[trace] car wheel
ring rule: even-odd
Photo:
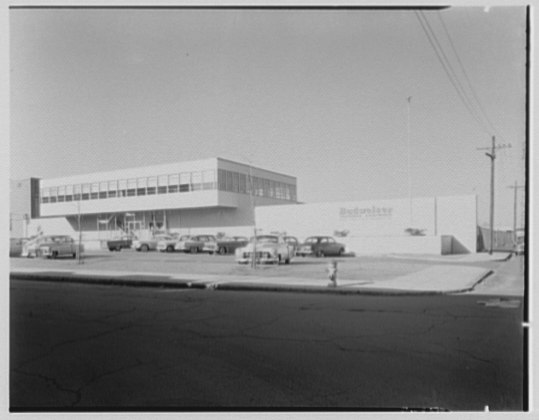
[[[290,256],[289,258],[285,259],[285,264],[290,264],[291,260]]]
[[[174,247],[172,246],[167,246],[166,251],[169,252],[174,252]]]
[[[115,249],[113,247],[109,247],[109,251],[113,252]]]
[[[191,247],[190,252],[190,253],[194,254],[198,253],[198,248],[196,247]]]
[[[72,254],[72,258],[75,259],[77,255],[76,252]]]
[[[52,260],[53,259],[56,259],[58,255],[58,252],[57,251],[53,251],[51,255]]]
[[[141,249],[141,251],[145,252],[149,251],[149,246],[147,245],[142,245],[140,249]]]
[[[218,252],[219,252],[220,255],[224,255],[227,254],[227,250],[226,247],[220,247]]]

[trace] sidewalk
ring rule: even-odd
[[[358,279],[338,279],[336,287],[327,280],[287,277],[270,277],[257,275],[241,276],[206,274],[184,274],[161,272],[146,272],[90,269],[78,268],[66,269],[28,268],[10,268],[10,276],[17,279],[129,286],[173,288],[194,288],[230,290],[309,292],[349,294],[441,294],[469,292],[493,272],[485,268],[444,264],[431,266],[416,272],[381,281]]]

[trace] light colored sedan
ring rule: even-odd
[[[255,258],[257,263],[270,263],[279,264],[282,262],[289,264],[294,255],[294,251],[293,246],[287,243],[282,237],[275,235],[260,235],[255,238],[251,238],[250,242],[244,247],[236,249],[235,258],[239,264],[246,264],[250,262]]]
[[[215,236],[202,234],[203,235],[182,236],[175,246],[175,250],[177,251],[195,253],[203,252],[207,252],[210,254],[216,253],[218,249],[217,241]]]
[[[139,239],[134,241],[132,246],[136,251],[140,251],[145,252],[157,249],[157,245],[159,241],[164,241],[175,240],[171,235],[161,234],[153,237],[153,238],[142,240],[144,239]]]
[[[175,246],[184,236],[180,237],[179,234],[175,233],[177,234],[172,234],[170,239],[163,239],[158,241],[157,246],[157,250],[161,252],[174,252],[175,250]]]
[[[61,256],[71,256],[75,258],[78,252],[83,252],[83,245],[76,242],[74,240],[71,236],[65,235],[43,235],[30,240],[23,245],[21,256],[30,258],[35,257],[41,257],[55,258]]]

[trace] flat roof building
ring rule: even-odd
[[[297,182],[295,177],[221,158],[173,163],[39,180],[39,193],[32,196],[31,208],[38,207],[38,217],[33,224],[43,231],[54,229],[54,233],[72,234],[79,231],[79,218],[85,243],[102,241],[124,232],[132,232],[140,236],[150,235],[157,230],[184,233],[204,233],[247,234],[253,225],[254,207],[281,204],[297,204]]]

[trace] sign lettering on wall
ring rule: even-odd
[[[369,207],[359,207],[349,208],[341,207],[339,213],[339,217],[341,220],[360,219],[388,219],[392,217],[393,209],[392,207],[379,207],[374,205]]]

